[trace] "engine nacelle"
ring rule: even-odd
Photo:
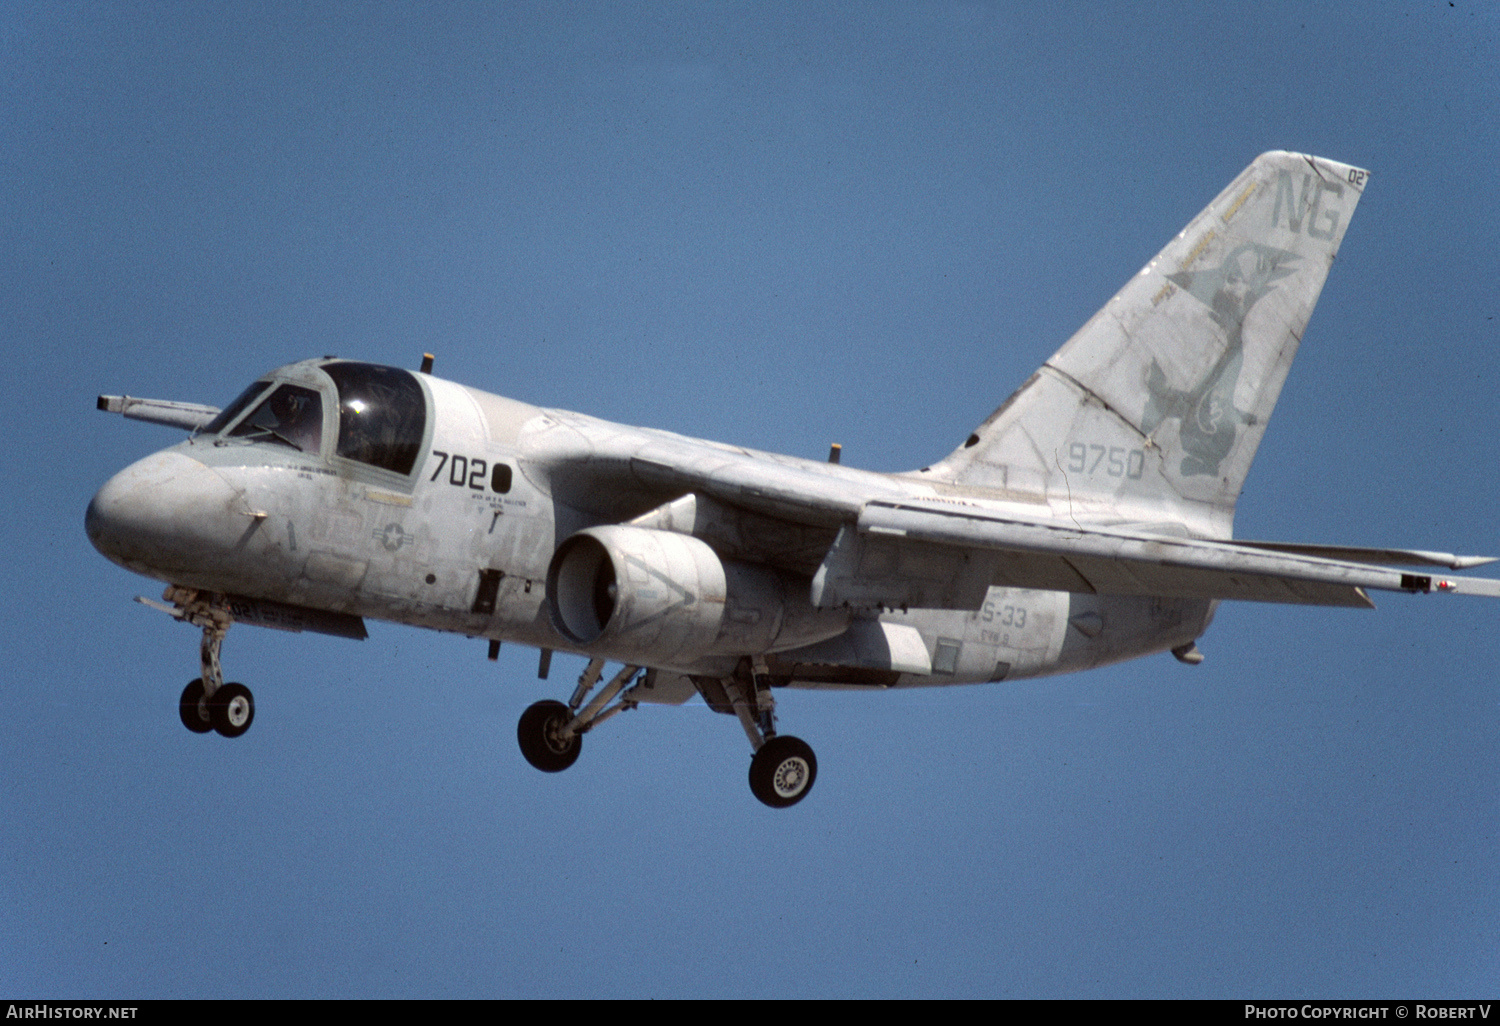
[[[706,656],[743,656],[802,646],[840,633],[847,627],[848,611],[814,609],[809,599],[809,581],[763,566],[722,560],[708,544],[690,535],[619,525],[590,528],[569,537],[555,552],[548,571],[547,596],[554,627],[569,639],[602,655],[641,665],[671,667]]]

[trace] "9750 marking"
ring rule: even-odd
[[[1080,442],[1070,444],[1067,471],[1094,475],[1102,469],[1108,476],[1117,478],[1138,479],[1143,475],[1145,459],[1143,450],[1120,447],[1108,447],[1098,444]]]

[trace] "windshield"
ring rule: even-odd
[[[406,475],[411,473],[421,448],[426,424],[426,403],[420,384],[410,372],[396,368],[353,362],[323,364],[323,369],[335,383],[339,396],[338,455]]]
[[[317,391],[296,385],[284,384],[279,387],[230,432],[230,437],[243,437],[254,441],[266,440],[315,454],[320,450],[322,435],[322,413],[321,396]]]
[[[261,380],[255,382],[241,393],[237,398],[214,417],[202,430],[204,434],[216,434],[231,422],[256,398],[268,387],[269,381]]]

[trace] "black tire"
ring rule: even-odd
[[[208,703],[213,729],[225,737],[238,737],[248,730],[254,718],[254,702],[250,690],[242,684],[231,683],[221,686]]]
[[[181,695],[179,706],[179,710],[182,723],[189,731],[200,734],[211,732],[213,727],[206,704],[203,702],[205,691],[201,677],[188,683]]]
[[[777,736],[766,741],[753,757],[749,774],[750,787],[756,798],[766,805],[775,808],[785,808],[800,802],[810,791],[816,779],[817,763],[812,748],[799,739],[789,736]]]
[[[542,700],[525,709],[518,725],[518,739],[521,751],[526,761],[539,770],[551,773],[561,772],[571,766],[577,759],[581,750],[581,735],[575,734],[564,742],[558,740],[557,733],[573,715],[566,704],[551,700]]]

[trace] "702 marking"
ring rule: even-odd
[[[456,487],[463,487],[482,492],[486,490],[486,475],[489,477],[488,488],[497,493],[509,492],[512,481],[512,471],[508,464],[497,462],[491,467],[486,459],[452,455],[442,451],[433,450],[433,455],[440,458],[429,480],[436,481],[447,466],[448,470],[447,482]]]

